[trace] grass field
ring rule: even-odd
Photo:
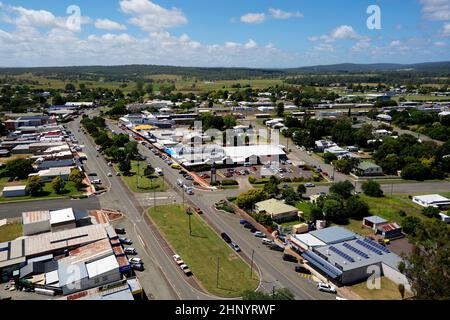
[[[45,184],[41,195],[37,196],[25,196],[9,198],[0,197],[0,203],[15,202],[37,200],[42,200],[62,198],[69,198],[73,196],[77,196],[83,194],[84,192],[78,190],[73,182],[67,181],[64,190],[61,194],[57,194],[53,189],[50,182]],[[7,178],[0,178],[0,185],[1,191],[7,183]],[[26,181],[24,179],[23,184],[26,184]],[[17,182],[14,183],[17,185]]]
[[[181,206],[171,205],[166,206],[160,206],[149,209],[149,214],[160,230],[172,247],[183,259],[190,268],[195,276],[202,284],[207,291],[218,296],[228,298],[239,297],[244,290],[253,290],[257,288],[259,280],[257,274],[253,273],[252,279],[250,279],[250,267],[196,214],[191,216],[192,236],[189,232],[189,219],[187,214],[183,210]],[[217,287],[217,261],[219,257],[219,279]]]
[[[21,237],[23,232],[22,229],[22,224],[20,223],[10,223],[12,224],[7,224],[3,226],[0,226],[0,243],[14,240],[19,237]]]
[[[146,166],[146,162],[139,162],[139,174],[137,178],[138,168],[138,162],[133,160],[132,165],[131,176],[126,176],[122,175],[122,180],[125,182],[132,192],[138,193],[159,192],[163,192],[167,190],[167,187],[162,178],[154,175],[155,179],[153,181],[144,175],[144,170]],[[115,168],[118,172],[118,165],[115,165]]]
[[[350,287],[352,291],[359,295],[362,299],[367,300],[401,300],[402,297],[398,289],[398,285],[393,282],[389,279],[385,277],[381,277],[381,289],[375,289],[371,290],[367,287],[367,283],[363,282],[356,285]],[[405,291],[405,298],[408,298],[412,296],[411,292]]]

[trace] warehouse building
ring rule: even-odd
[[[7,198],[18,197],[22,196],[26,196],[26,185],[23,185],[19,186],[10,186],[4,187],[2,193],[2,197]]]
[[[450,199],[447,198],[437,194],[432,194],[430,195],[416,196],[411,200],[415,203],[423,207],[436,207],[442,210],[449,209],[450,207]]]

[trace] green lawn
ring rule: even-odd
[[[0,243],[14,240],[19,237],[21,237],[23,233],[22,228],[22,224],[20,223],[10,223],[12,224],[7,224],[3,226],[0,226]]]
[[[65,188],[61,194],[57,194],[53,189],[50,182],[44,184],[43,192],[38,196],[27,196],[8,198],[0,197],[0,203],[13,202],[26,201],[39,200],[43,200],[61,198],[69,198],[73,196],[77,196],[85,193],[83,191],[79,191],[73,182],[67,181],[65,187]],[[4,184],[3,183],[5,178],[0,178],[0,188],[4,189],[3,188]],[[26,185],[26,180],[22,182]],[[7,177],[6,180],[7,183]]]
[[[310,215],[311,211],[311,210],[314,206],[313,204],[308,201],[302,201],[296,204],[296,208],[297,208],[301,211],[305,213],[306,215]]]
[[[146,162],[140,162],[139,169],[139,177],[137,177],[138,167],[138,162],[133,160],[132,165],[131,176],[126,176],[122,174],[122,179],[128,186],[133,192],[138,193],[159,192],[163,192],[167,190],[167,187],[164,181],[161,177],[156,177],[153,181],[144,175],[144,170],[146,166]],[[115,165],[115,168],[118,172],[118,165]]]
[[[244,290],[253,290],[257,288],[259,280],[258,275],[253,272],[252,280],[250,277],[250,266],[245,263],[197,214],[191,215],[192,235],[189,234],[189,219],[187,214],[183,210],[181,206],[171,205],[166,206],[160,206],[149,209],[149,214],[160,230],[177,254],[179,254],[191,269],[194,275],[202,284],[207,291],[215,295],[226,298],[239,297]],[[219,285],[217,288],[217,261],[219,257]]]
[[[375,289],[371,290],[367,287],[367,283],[365,281],[361,283],[351,286],[350,289],[358,295],[365,300],[401,300],[402,298],[400,293],[398,289],[398,285],[393,282],[389,279],[385,277],[381,277],[381,289]],[[411,292],[405,291],[405,298],[408,298],[412,296]]]

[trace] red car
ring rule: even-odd
[[[224,175],[228,178],[234,177],[232,176],[234,175],[230,172],[229,172]]]
[[[206,174],[201,175],[201,178],[205,179],[209,179],[210,177],[210,175],[205,173]]]
[[[256,172],[257,170],[257,168],[256,167],[252,167],[252,170]]]

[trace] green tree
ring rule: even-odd
[[[63,191],[64,187],[64,182],[63,180],[59,175],[52,180],[51,185],[54,190],[57,194],[59,194]]]
[[[379,198],[379,197],[383,197],[383,192],[379,183],[373,180],[371,180],[364,182],[362,185],[362,189],[363,191],[367,196]]]
[[[328,152],[323,155],[324,162],[327,164],[329,164],[338,159],[336,155],[332,153]]]
[[[279,183],[280,185],[280,180],[275,176],[271,176],[268,183],[265,185],[263,189],[265,193],[266,193],[270,196],[276,196],[280,194]]]
[[[83,173],[78,169],[77,168],[73,168],[70,173],[69,178],[69,180],[73,182],[76,186],[78,190],[82,189],[84,185],[83,183],[84,177]]]
[[[125,152],[128,158],[131,159],[136,159],[139,153],[138,148],[138,143],[135,141],[129,141],[125,146]]]
[[[303,199],[303,196],[307,193],[307,189],[305,185],[303,184],[299,184],[297,188],[297,192],[301,199],[302,197]]]
[[[417,230],[415,235],[411,239],[414,245],[413,252],[405,257],[405,262],[400,263],[399,270],[407,276],[416,300],[450,300],[450,244],[449,227],[444,223],[437,220],[432,221],[424,221]]]
[[[354,186],[350,181],[346,180],[347,181],[333,183],[330,188],[330,193],[332,193],[340,196],[345,199],[347,199],[351,196],[353,191],[354,191]]]
[[[13,160],[7,161],[5,168],[5,175],[9,177],[13,177],[13,178],[17,177],[20,179],[26,179],[30,173],[34,171],[33,165],[32,167],[33,161],[30,159],[17,159]]]
[[[431,169],[428,167],[422,164],[417,162],[418,163],[412,163],[405,166],[402,170],[401,175],[403,179],[408,180],[424,181],[425,180],[431,178]]]
[[[268,195],[264,190],[258,189],[253,189],[245,193],[240,194],[237,198],[236,200],[236,204],[241,208],[246,209],[251,209],[254,205],[255,203],[263,201],[267,199],[268,199]]]
[[[277,116],[281,118],[284,117],[285,110],[285,106],[284,103],[280,102],[279,104],[278,102],[277,109]]]
[[[37,196],[42,193],[43,187],[44,184],[39,176],[33,176],[28,178],[26,188],[26,192],[32,196]]]
[[[361,219],[368,216],[369,214],[369,205],[357,196],[352,196],[346,201],[345,206],[346,216],[350,218]]]
[[[75,85],[71,83],[69,83],[65,85],[65,91],[68,92],[74,92],[76,89]]]
[[[131,163],[131,161],[127,158],[123,160],[119,163],[119,170],[124,173],[127,174],[129,174],[132,168]]]
[[[437,207],[433,207],[429,206],[431,207],[427,207],[422,210],[422,214],[429,218],[435,218],[439,216],[440,211]]]
[[[291,187],[283,189],[282,194],[286,204],[294,206],[300,199],[300,198],[299,194],[292,188]]]
[[[144,171],[144,175],[148,177],[153,175],[155,173],[155,169],[150,165],[147,165],[147,166]]]
[[[329,199],[331,200],[325,200],[323,207],[323,213],[326,220],[333,221],[338,221],[342,220],[345,216],[342,204],[341,202],[333,199]]]
[[[339,172],[346,174],[350,174],[354,168],[357,164],[359,160],[354,158],[353,158],[346,157],[339,160],[334,161],[333,164]]]

